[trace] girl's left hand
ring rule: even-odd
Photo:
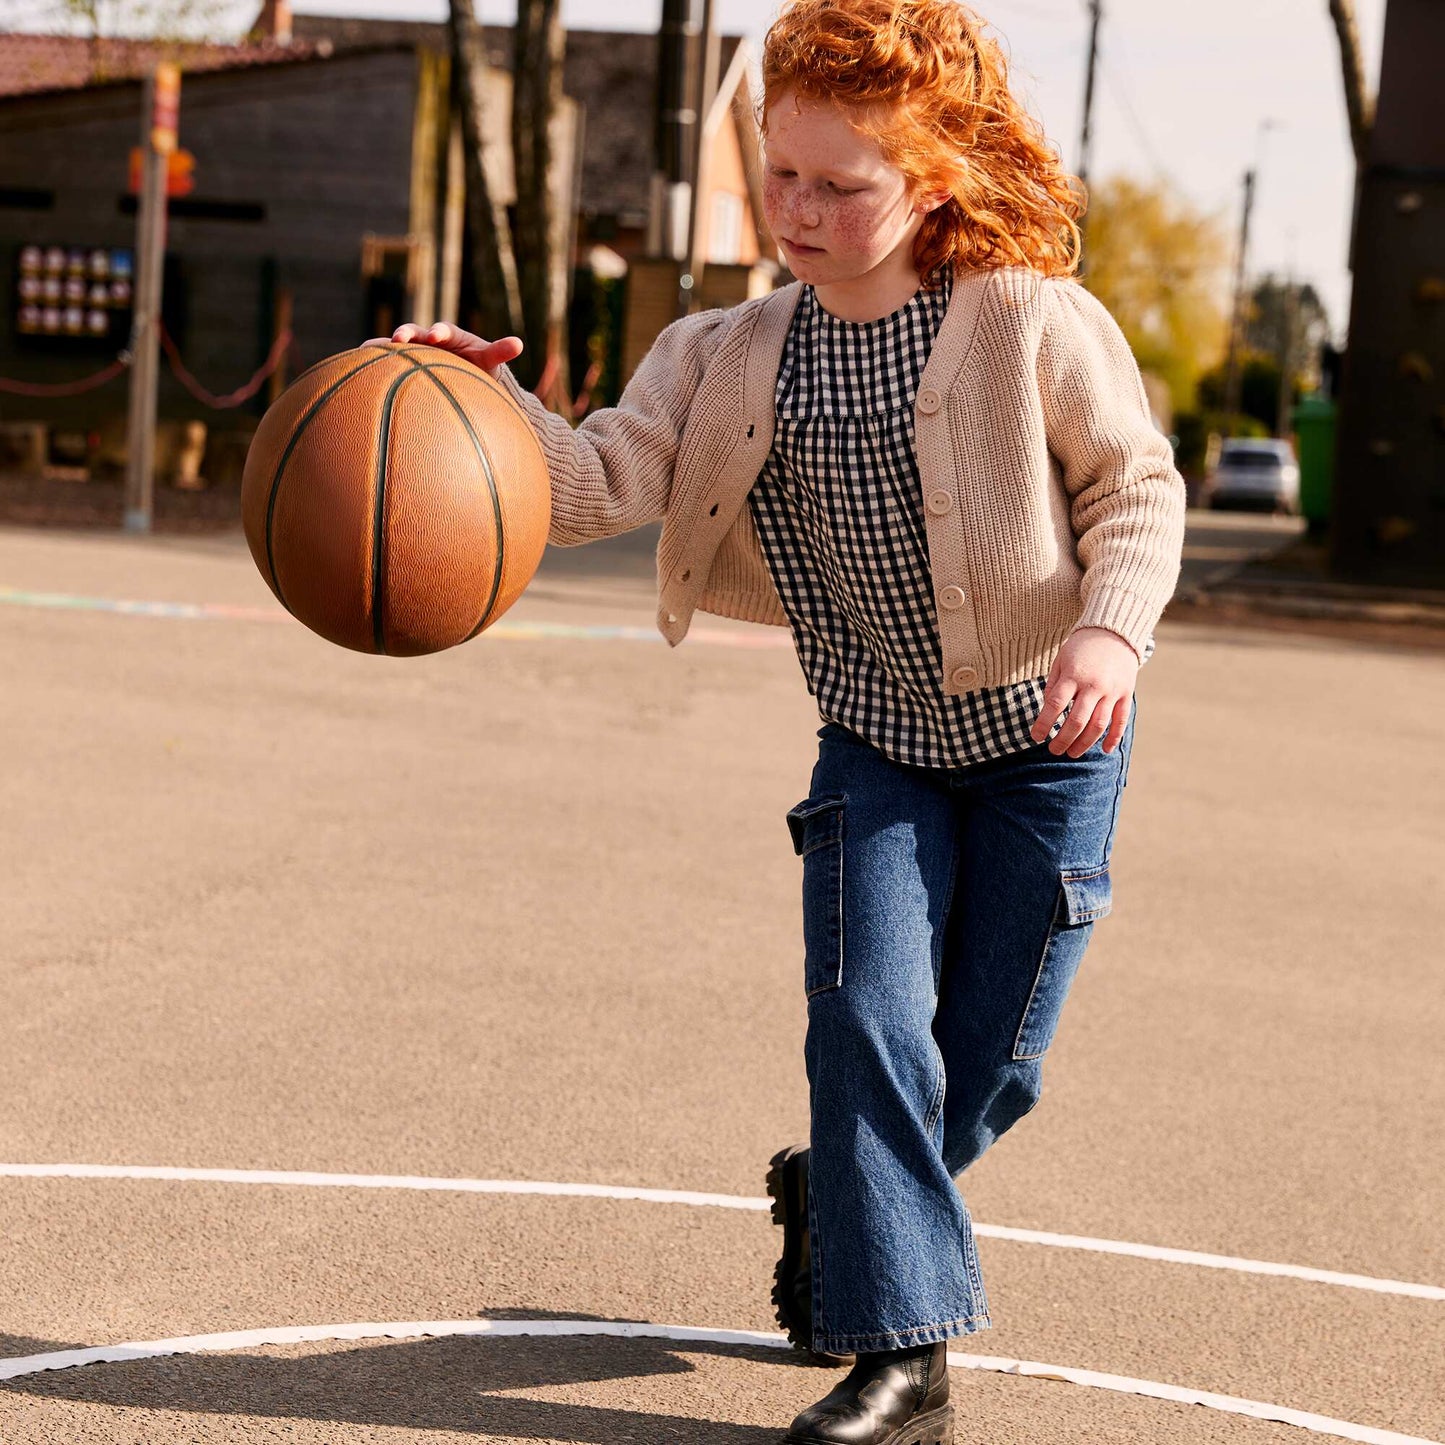
[[[1127,726],[1140,661],[1132,647],[1121,636],[1102,628],[1090,627],[1076,630],[1062,646],[1047,677],[1042,708],[1029,733],[1035,742],[1043,742],[1066,707],[1070,709],[1067,719],[1049,746],[1054,755],[1083,756],[1102,736],[1104,753],[1118,749]]]

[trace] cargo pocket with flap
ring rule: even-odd
[[[803,859],[803,925],[805,949],[805,993],[808,998],[841,985],[843,962],[843,825],[845,797],[829,796],[802,801],[786,814],[795,852]]]
[[[1113,904],[1109,867],[1063,870],[1049,933],[1038,966],[1033,986],[1016,1038],[1013,1055],[1016,1061],[1038,1059],[1047,1051],[1057,1027],[1062,1008],[1085,951],[1096,920],[1108,914]]]

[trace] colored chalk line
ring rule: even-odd
[[[311,1342],[482,1336],[620,1337],[789,1349],[785,1335],[773,1332],[710,1329],[632,1321],[512,1320],[476,1320],[345,1324],[275,1328],[171,1338],[0,1359],[0,1381],[88,1364],[121,1363],[184,1354],[231,1351]],[[1280,1405],[1151,1381],[1058,1365],[949,1351],[946,1357],[950,1367],[1053,1381],[1172,1402],[1197,1405],[1223,1412],[1295,1426],[1314,1433],[1374,1445],[1442,1445],[1437,1441],[1367,1426]]]
[[[290,614],[280,607],[102,598],[75,594],[28,591],[0,585],[0,604],[47,610],[91,612],[161,620],[291,622]],[[485,636],[517,640],[580,640],[662,642],[666,641],[653,627],[595,624],[590,625],[504,619],[487,628]],[[762,627],[735,630],[699,625],[689,630],[689,638],[702,643],[744,649],[792,649],[792,637],[785,629]]]
[[[603,1198],[752,1211],[769,1211],[772,1202],[766,1198],[713,1193],[571,1182],[501,1180],[430,1176],[394,1176],[320,1172],[59,1163],[55,1164],[0,1163],[0,1177],[116,1179],[375,1189]],[[1276,1277],[1435,1301],[1445,1301],[1445,1287],[1295,1265],[1128,1242],[977,1223],[973,1229],[979,1237]]]

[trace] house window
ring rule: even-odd
[[[742,198],[732,193],[716,191],[712,198],[708,261],[719,264],[736,264],[740,261],[744,207]]]

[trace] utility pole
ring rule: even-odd
[[[1099,42],[1102,17],[1102,0],[1089,0],[1091,22],[1078,170],[1077,175],[1083,186],[1086,200],[1091,167],[1094,100],[1099,53]],[[1087,209],[1080,219],[1081,241],[1087,226]]]
[[[1246,264],[1256,179],[1256,171],[1251,167],[1245,174],[1242,224],[1237,258],[1228,346],[1224,403],[1226,423],[1232,434],[1234,417],[1239,413],[1242,385],[1242,370],[1241,359],[1243,319],[1245,303]]]
[[[1090,177],[1093,113],[1099,52],[1099,43],[1102,18],[1102,0],[1089,0],[1091,20],[1078,172],[1079,179],[1087,186]]]
[[[163,63],[154,67],[144,80],[142,95],[142,187],[138,205],[134,305],[130,344],[131,366],[128,418],[124,527],[128,532],[149,533],[153,521],[155,436],[158,380],[158,348],[162,301],[163,264],[166,230],[168,157],[176,150],[181,75],[178,66]]]
[[[1292,381],[1296,354],[1300,305],[1300,286],[1296,279],[1295,250],[1295,232],[1290,229],[1290,258],[1283,303],[1281,353],[1280,362],[1281,378],[1276,420],[1275,436],[1282,439],[1289,437],[1292,431],[1291,416],[1293,408]]]

